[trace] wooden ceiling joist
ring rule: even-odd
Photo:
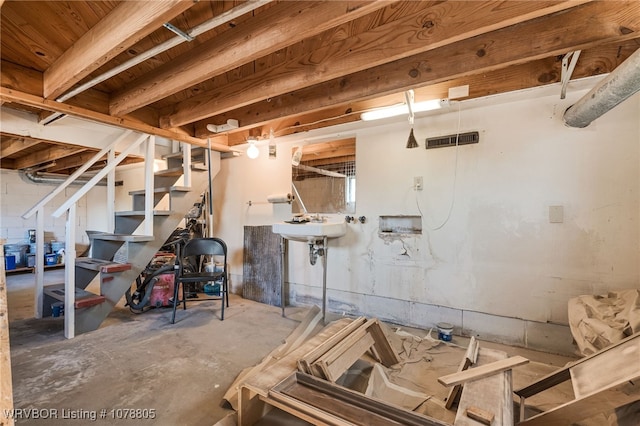
[[[204,43],[181,57],[176,61],[160,67],[113,96],[110,105],[110,113],[114,115],[122,115],[217,75],[231,70],[246,63],[335,26],[389,5],[388,0],[376,0],[369,2],[341,2],[337,8],[336,3],[323,1],[291,2],[283,2],[273,7],[214,39]],[[249,47],[244,44],[245,40],[251,40]],[[288,31],[281,31],[284,26],[288,27]]]
[[[189,8],[194,4],[193,0],[168,0],[151,2],[131,1],[121,2],[113,11],[87,32],[48,68],[44,74],[43,96],[48,99],[54,99],[70,88],[76,83],[123,51]]]
[[[572,79],[611,72],[640,45],[640,4],[636,1],[537,0],[523,1],[424,0],[420,1],[360,0],[263,2],[239,13],[236,0],[209,2],[186,0],[124,2],[107,0],[84,2],[55,2],[38,0],[6,2],[0,11],[0,104],[48,120],[54,112],[205,147],[210,137],[214,151],[228,152],[231,146],[245,143],[248,135],[267,137],[271,128],[277,137],[359,120],[363,111],[405,101],[403,91],[414,89],[417,100],[448,97],[448,88],[469,85],[468,99],[554,83],[560,79],[560,58],[570,51],[583,50]],[[174,36],[161,26],[166,21],[187,32],[211,22],[193,42],[174,45],[66,100],[72,89],[145,53]],[[31,154],[39,145],[6,144],[9,139],[3,134],[2,165],[12,168],[20,158]],[[229,118],[239,120],[240,127],[221,134],[212,134],[205,125],[226,123]],[[59,159],[55,168],[63,173],[84,155]],[[239,14],[226,19],[233,9]]]
[[[153,127],[141,122],[134,121],[133,119],[112,117],[108,115],[58,102],[47,100],[40,97],[2,87],[0,89],[0,99],[10,102],[16,102],[21,104],[56,112],[60,112],[74,116],[89,119],[100,123],[109,124],[132,130],[163,137],[174,140],[181,141],[194,145],[203,147],[207,147],[207,141],[193,137],[170,130],[161,129]],[[221,152],[229,152],[230,148],[224,145],[213,143],[211,149]]]
[[[0,158],[4,158],[13,155],[33,146],[37,145],[40,141],[33,140],[29,140],[16,136],[10,137],[12,136],[5,137],[3,134],[0,149]]]
[[[537,17],[567,8],[577,6],[579,2],[508,2],[500,8],[493,8],[494,1],[484,2],[474,2],[472,7],[459,2],[445,2],[428,9],[415,12],[370,30],[305,53],[288,61],[255,73],[249,77],[237,80],[216,90],[215,97],[208,93],[193,97],[176,105],[172,114],[161,118],[160,125],[164,128],[175,127],[216,115],[263,100],[304,88],[310,80],[319,83],[414,55]],[[459,22],[466,22],[462,29]],[[402,28],[402,33],[398,35],[398,28]]]
[[[26,169],[35,166],[55,161],[58,159],[74,155],[86,150],[88,148],[80,147],[58,146],[50,146],[44,149],[39,150],[28,155],[19,157],[14,164],[16,169]]]
[[[479,82],[487,87],[509,75],[506,89],[515,90],[540,84],[528,78],[519,81],[529,86],[521,87],[515,71],[528,68],[524,64],[531,63],[533,68],[539,62],[573,50],[596,49],[606,40],[611,64],[619,63],[620,48],[624,43],[631,50],[640,32],[640,3],[626,4],[630,13],[620,15],[605,2],[592,2],[543,19],[529,21],[399,60],[362,71],[263,102],[264,110],[260,110],[257,105],[239,110],[240,114],[235,116],[243,126],[251,122],[260,122],[275,119],[275,115],[298,115],[303,111],[319,110],[338,105],[353,105],[352,99],[368,99],[401,92],[409,89],[437,85],[453,79],[456,83]],[[207,132],[205,128],[206,120],[196,124],[196,135],[204,136]],[[521,40],[536,33],[536,43],[522,43]],[[489,72],[495,76],[489,82],[481,83]],[[231,114],[209,118],[214,122],[218,122]],[[493,91],[489,88],[481,91],[490,94],[501,92],[496,87]],[[588,56],[579,61],[578,70],[588,60]],[[536,81],[548,79],[541,72]]]

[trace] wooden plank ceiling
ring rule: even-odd
[[[214,149],[224,152],[250,137],[267,138],[271,130],[278,136],[359,120],[362,111],[404,101],[403,91],[414,88],[416,101],[447,97],[449,88],[468,84],[471,98],[560,82],[562,56],[577,50],[582,50],[572,79],[611,72],[640,46],[640,2],[636,1],[251,1],[6,1],[2,2],[0,30],[1,54],[0,102],[3,106],[37,113],[42,125],[59,116],[72,115],[203,146],[210,137]],[[62,147],[15,135],[2,134],[2,168],[42,167],[45,162],[55,162],[60,172],[62,162],[76,163],[87,153],[76,148]],[[229,119],[239,120],[239,128],[222,133],[211,133],[206,124],[222,125]],[[189,41],[164,27],[165,22],[194,39]]]

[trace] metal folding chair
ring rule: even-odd
[[[187,302],[192,302],[210,300],[221,300],[221,312],[220,319],[224,321],[224,308],[229,306],[227,263],[227,247],[224,241],[218,238],[195,238],[190,240],[182,247],[178,247],[176,259],[172,318],[171,323],[175,323],[176,311],[178,304],[182,303],[185,310]],[[178,297],[182,293],[182,298]],[[202,288],[198,287],[200,283]]]

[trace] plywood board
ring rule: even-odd
[[[281,306],[281,276],[280,235],[272,233],[272,226],[244,226],[243,269],[243,297],[248,299],[275,306]]]
[[[323,358],[319,359],[317,363],[323,372],[326,379],[332,382],[336,382],[340,376],[362,356],[374,344],[374,340],[370,333],[366,333],[351,345],[343,352],[335,355],[325,361]]]
[[[509,370],[517,366],[525,364],[529,362],[529,360],[521,356],[515,356],[506,359],[497,361],[464,371],[455,373],[438,378],[438,381],[445,386],[450,386],[476,380],[490,376],[503,371]]]
[[[580,421],[602,413],[608,413],[617,408],[632,402],[640,400],[640,374],[630,381],[625,379],[619,381],[599,390],[575,400],[570,401],[553,409],[539,414],[523,421],[518,425],[527,426],[562,426]]]
[[[305,354],[332,336],[353,320],[347,318],[343,318],[330,324],[313,337],[278,361],[260,374],[250,378],[241,385],[247,386],[260,395],[267,396],[269,390],[296,370],[297,364],[297,360]]]
[[[640,375],[640,335],[636,335],[636,337],[599,354],[588,361],[576,365],[570,368],[570,373],[576,398],[579,398],[592,393],[622,379],[629,379]]]
[[[414,391],[390,382],[383,368],[380,364],[375,364],[371,373],[365,395],[369,397],[376,398],[411,411],[415,410],[423,402],[431,397],[423,393]]]
[[[471,365],[475,363],[477,359],[478,349],[478,345],[477,341],[474,336],[472,336],[469,343],[467,350],[459,366],[457,371],[459,372],[467,370]],[[462,384],[458,384],[453,386],[450,390],[448,395],[446,399],[445,408],[450,409],[456,401],[460,394],[462,389]]]
[[[508,426],[514,424],[511,370],[498,372],[483,378],[465,383],[454,423],[455,426],[483,426],[482,422],[469,418],[466,414],[468,408],[473,407],[480,409],[495,416],[495,425]],[[502,351],[480,348],[478,356],[478,367],[466,371],[470,371],[505,359],[506,353]]]
[[[298,372],[293,376],[288,378],[269,392],[271,397],[277,399],[287,398],[296,400],[310,408],[311,412],[318,417],[327,416],[340,418],[347,425],[380,426],[395,425],[448,426],[438,420],[391,405],[379,400],[367,397],[362,394],[315,377]]]
[[[354,320],[337,333],[318,346],[314,348],[308,353],[298,360],[298,370],[308,374],[313,374],[311,366],[316,361],[334,347],[345,338],[361,326],[366,323],[366,317],[359,317]]]

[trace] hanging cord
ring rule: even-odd
[[[427,225],[428,228],[433,231],[439,230],[445,226],[450,219],[455,202],[455,198],[457,183],[458,162],[459,144],[459,140],[461,125],[461,111],[460,102],[457,102],[458,106],[458,120],[456,138],[456,149],[454,167],[454,178],[452,188],[452,193],[451,200],[446,218],[444,220],[441,224],[434,228],[432,228]],[[421,216],[423,216],[422,212],[419,205],[416,190],[416,204]]]

